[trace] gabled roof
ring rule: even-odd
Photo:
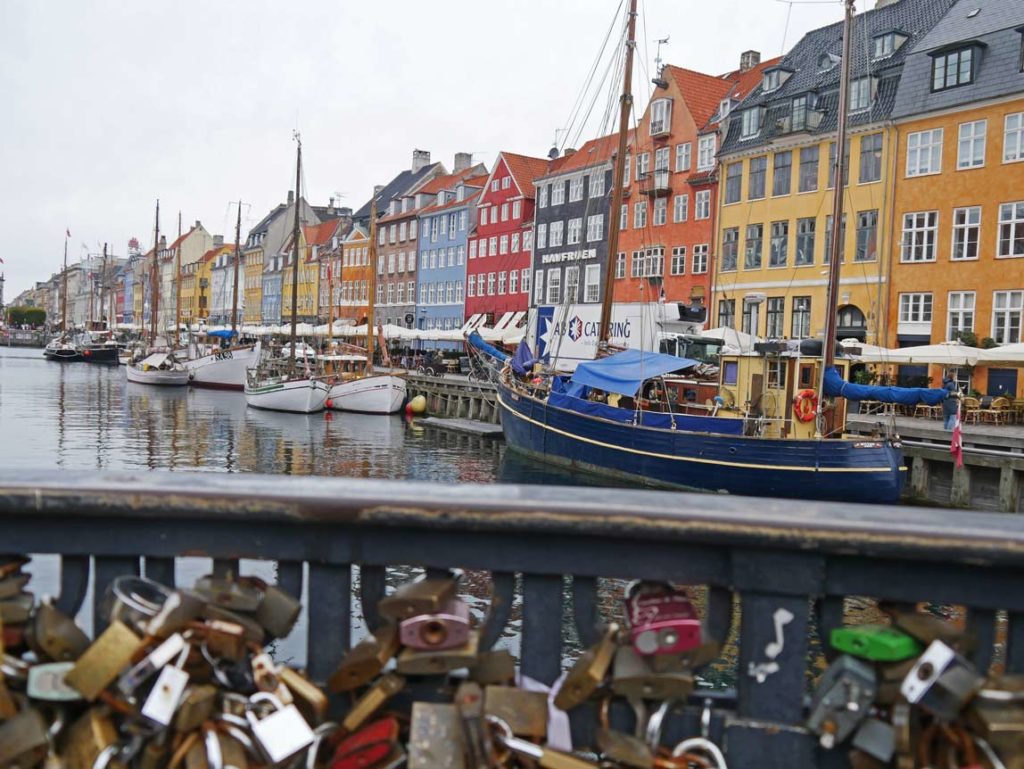
[[[696,125],[703,126],[717,110],[722,99],[729,95],[734,83],[730,80],[675,66],[670,65],[665,67],[663,74],[673,79],[683,97]]]
[[[554,161],[550,162],[550,168],[544,176],[536,179],[549,178],[610,162],[617,151],[619,140],[618,132],[606,136],[591,140],[582,145],[578,150],[568,155],[564,155]],[[627,134],[627,146],[633,146],[636,136],[636,129],[630,129]]]
[[[965,0],[952,8],[914,48],[915,53],[933,50],[1000,31],[1019,28],[1024,22],[1024,5],[1018,0]]]
[[[499,156],[499,161],[503,159],[520,191],[525,198],[532,198],[536,195],[533,180],[547,174],[553,163],[558,164],[558,160],[552,161],[546,158],[539,158],[502,151]]]
[[[445,190],[453,189],[461,182],[469,178],[475,178],[479,176],[483,165],[479,164],[454,174],[441,174],[430,180],[405,197],[410,197],[414,194],[427,194],[435,196]],[[394,214],[388,214],[380,217],[378,221],[382,225],[387,223],[417,216],[427,207],[433,207],[433,203],[427,206],[415,207],[407,210],[403,209]]]
[[[344,239],[345,242],[351,242],[357,240],[368,240],[368,230],[356,222]]]
[[[303,225],[303,233],[307,246],[318,245],[323,245],[330,242],[338,225],[338,220],[329,220],[329,221],[314,225]]]
[[[387,210],[388,204],[393,197],[401,195],[413,189],[422,181],[428,178],[439,169],[443,172],[444,168],[440,161],[425,166],[415,173],[408,169],[404,170],[397,175],[376,194],[378,214]],[[367,219],[370,215],[373,196],[357,211],[352,215],[358,219]]]
[[[482,193],[482,189],[477,189],[476,191],[468,195],[461,200],[451,200],[441,205],[432,205],[424,207],[419,210],[419,215],[427,215],[454,208],[466,206],[474,202]]]

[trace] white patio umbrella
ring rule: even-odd
[[[999,363],[1024,365],[1024,343],[1002,345],[994,348],[982,350],[978,362],[986,364],[991,363]]]
[[[758,341],[758,338],[729,327],[719,327],[712,329],[700,332],[701,337],[716,339],[723,341],[725,345],[736,348],[742,351],[749,351],[753,349],[754,343]]]
[[[935,364],[956,367],[965,365],[970,366],[976,365],[983,350],[951,342],[944,342],[936,344],[902,348],[889,350],[887,357],[878,362],[909,364]]]

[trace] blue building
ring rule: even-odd
[[[477,216],[476,203],[488,177],[484,174],[456,181],[452,188],[439,190],[434,204],[426,207],[419,214],[419,252],[417,278],[417,328],[426,331],[454,331],[462,328],[465,317],[465,287],[468,236],[476,226]],[[423,341],[424,349],[438,349],[460,347],[458,342]]]
[[[265,258],[264,269],[262,277],[262,297],[261,317],[264,324],[281,325],[282,275],[283,269],[287,256],[282,253],[277,253]]]

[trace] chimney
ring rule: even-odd
[[[166,235],[161,235],[159,243],[159,249],[162,249],[161,250],[166,248],[167,242]]]
[[[351,217],[353,213],[351,207],[342,207],[338,209],[338,213],[340,217]]]
[[[200,220],[195,220],[195,222],[194,229],[198,229],[202,226]]]
[[[224,244],[224,235],[213,235],[213,247],[222,247]]]
[[[327,215],[334,215],[334,197],[329,197],[329,204],[327,208]]]
[[[416,173],[430,164],[430,152],[416,149],[413,149],[411,172]]]
[[[559,155],[559,151],[557,146],[552,146],[548,153],[549,160],[557,159]]]
[[[564,157],[568,157],[576,153],[576,149],[572,148],[567,148],[563,150],[563,155]]]
[[[381,193],[384,189],[384,185],[374,185],[373,192],[373,197],[375,198],[379,197]]]
[[[454,158],[454,166],[453,173],[458,173],[466,170],[470,168],[472,164],[472,153],[460,152],[456,152]]]
[[[741,53],[740,66],[740,72],[747,72],[760,64],[761,59],[761,55],[759,51],[751,50]]]
[[[288,191],[287,200],[287,204],[290,205],[294,203],[294,193],[293,189]]]

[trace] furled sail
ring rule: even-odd
[[[935,388],[912,388],[893,386],[862,385],[846,382],[833,366],[825,372],[824,385],[825,394],[830,397],[842,397],[854,401],[868,400],[905,405],[925,404],[931,406],[939,405],[948,395],[947,390]]]

